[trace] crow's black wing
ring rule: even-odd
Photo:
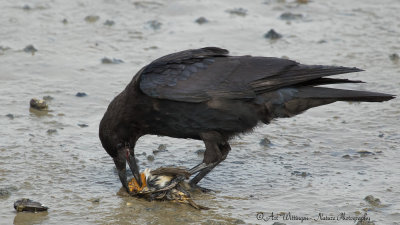
[[[257,94],[263,93],[283,87],[291,86],[326,76],[343,73],[361,71],[355,68],[336,67],[326,66],[306,66],[290,60],[277,58],[265,57],[237,56],[228,56],[228,51],[223,49],[212,47],[207,48],[188,50],[171,54],[160,58],[156,60],[144,68],[140,74],[140,89],[146,94],[155,98],[165,99],[188,102],[202,102],[214,98],[237,99],[251,99],[255,98]]]

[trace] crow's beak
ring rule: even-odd
[[[136,162],[136,158],[129,153],[129,148],[127,148],[127,161],[133,175],[137,182],[140,187],[143,185],[141,179],[139,171],[139,168]]]

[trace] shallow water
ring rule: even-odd
[[[243,223],[271,224],[275,221],[257,220],[257,212],[263,212],[265,217],[284,212],[299,216],[318,218],[319,213],[335,216],[342,212],[351,215],[367,212],[369,218],[377,224],[400,224],[400,161],[398,155],[400,144],[400,105],[398,99],[383,103],[336,103],[311,110],[294,118],[277,120],[268,126],[261,126],[251,133],[232,140],[232,151],[226,160],[200,183],[204,186],[217,191],[209,194],[194,193],[195,202],[213,208],[207,211],[198,211],[188,206],[165,202],[149,202],[129,197],[123,192],[111,159],[102,148],[97,135],[99,121],[112,98],[122,90],[140,68],[159,56],[183,49],[207,46],[218,46],[230,49],[232,55],[286,56],[303,63],[354,66],[365,69],[363,73],[342,75],[369,82],[365,84],[341,85],[347,88],[373,90],[399,95],[400,63],[389,59],[389,54],[400,53],[400,3],[396,0],[384,0],[377,4],[375,0],[335,1],[313,1],[307,4],[272,0],[248,1],[175,0],[171,1],[84,0],[72,1],[48,0],[24,1],[2,0],[0,5],[0,104],[0,188],[9,190],[10,195],[0,196],[0,224],[183,224],[228,224]],[[199,141],[173,139],[164,137],[148,136],[141,138],[136,150],[141,167],[155,168],[169,165],[190,167],[202,161],[195,151],[205,148]],[[48,213],[28,214],[14,212],[13,201],[26,196],[50,207]],[[49,103],[50,112],[44,114],[29,110],[29,100],[34,97],[41,98],[49,95],[54,98]],[[284,36],[273,42],[262,37],[271,27]],[[304,17],[288,22],[278,18],[284,12],[301,13]],[[167,151],[155,155],[155,160],[151,162],[146,159],[161,144],[167,144]],[[373,207],[363,199],[369,195],[379,198],[382,204],[378,207]],[[115,64],[101,64],[102,57],[121,59],[125,63]],[[98,15],[99,21],[91,23],[83,20],[87,15]],[[245,16],[227,12],[236,8],[248,10]],[[30,43],[38,50],[33,54],[22,51]],[[210,22],[200,25],[194,22],[200,16],[206,17]],[[300,222],[279,217],[277,221],[288,224],[296,224]],[[330,224],[329,221],[303,221],[303,224]],[[266,147],[259,144],[262,138],[268,138],[272,143]],[[75,97],[76,92],[87,92],[87,97]],[[112,20],[116,23],[111,26],[104,25],[105,20]],[[336,221],[336,224],[353,224],[353,221]],[[367,151],[373,154],[362,154],[358,151]],[[47,132],[55,128],[55,133]]]

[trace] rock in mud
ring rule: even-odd
[[[266,38],[272,40],[276,40],[282,38],[282,35],[278,33],[273,29],[271,29],[263,36]]]
[[[30,100],[30,107],[38,110],[46,110],[48,109],[48,105],[45,100],[39,100],[35,98],[34,98]]]
[[[199,18],[195,20],[195,22],[201,25],[210,22],[204,17],[199,17]]]
[[[57,133],[57,130],[55,129],[48,129],[47,132],[48,135],[52,135]]]
[[[270,146],[271,145],[271,141],[267,138],[266,137],[262,139],[261,139],[259,143],[260,145],[265,146]]]
[[[48,101],[50,101],[54,99],[53,97],[48,95],[49,96],[43,96],[43,100]]]
[[[19,212],[25,211],[32,212],[47,211],[48,209],[49,208],[45,206],[38,202],[25,198],[21,199],[20,199],[14,202],[14,208]]]
[[[64,24],[68,24],[68,21],[65,17],[61,22]]]
[[[199,156],[203,156],[205,152],[205,150],[204,149],[200,149],[194,152]]]
[[[396,53],[391,54],[389,56],[390,60],[397,63],[398,61],[399,63],[400,58],[398,54]]]
[[[290,12],[286,12],[280,15],[280,19],[289,21],[293,20],[302,19],[303,17],[303,15],[301,14],[295,14]]]
[[[83,19],[87,22],[92,23],[97,22],[100,18],[99,16],[95,15],[89,15],[87,16]]]
[[[236,8],[228,10],[225,11],[232,15],[240,16],[244,16],[243,17],[247,15],[247,10],[243,8]]]
[[[10,119],[14,119],[14,115],[12,114],[11,114],[4,115]]]
[[[291,174],[293,175],[300,176],[304,178],[308,176],[311,176],[311,174],[307,172],[293,171]]]
[[[372,195],[369,195],[365,197],[364,200],[368,202],[371,205],[375,207],[380,207],[382,206],[381,203],[380,199],[378,198],[373,197]]]
[[[80,123],[76,125],[80,126],[78,127],[85,128],[89,126],[89,125],[82,123]]]
[[[75,96],[78,97],[85,97],[88,95],[84,92],[77,92]]]
[[[116,23],[112,20],[106,20],[104,23],[104,25],[108,26],[112,26]]]
[[[167,144],[161,144],[159,145],[157,150],[153,150],[153,154],[157,154],[161,152],[166,151],[167,146],[165,145]]]
[[[0,199],[3,198],[8,198],[11,194],[11,193],[8,189],[4,188],[0,188]]]
[[[27,53],[32,53],[30,54],[34,55],[34,53],[38,51],[33,45],[29,45],[27,46],[22,50]]]
[[[151,162],[155,160],[153,159],[155,159],[153,155],[148,155],[147,158],[147,160]]]
[[[32,9],[29,5],[27,5],[27,4],[23,6],[22,9],[28,11]]]
[[[161,28],[162,24],[162,23],[156,20],[151,20],[146,22],[146,27],[151,28],[153,30],[159,30]]]
[[[103,58],[102,58],[101,62],[104,64],[117,64],[124,63],[124,62],[123,60],[114,58],[112,59],[105,57]]]
[[[361,157],[367,157],[365,156],[375,155],[375,153],[369,151],[363,150],[361,151],[356,152],[359,154],[360,154]]]

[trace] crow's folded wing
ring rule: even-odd
[[[266,92],[312,80],[331,75],[343,73],[361,71],[355,68],[323,66],[306,66],[290,60],[277,58],[265,57],[239,56],[228,56],[228,50],[212,47],[207,48],[188,50],[171,54],[160,58],[156,60],[144,68],[140,74],[140,89],[146,94],[155,98],[187,102],[202,102],[207,101],[213,98],[240,99],[246,100],[255,98],[257,94]]]

